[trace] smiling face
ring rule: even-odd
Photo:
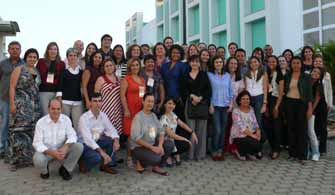
[[[217,55],[224,59],[225,57],[225,50],[223,48],[219,48],[218,50],[217,48]]]
[[[58,120],[60,116],[62,108],[61,110],[61,104],[58,100],[54,99],[52,100],[51,100],[48,107],[48,111],[50,118],[54,121],[58,121]]]
[[[291,66],[292,72],[300,72],[301,70],[302,65],[300,60],[298,59],[293,59],[291,63]]]
[[[140,57],[141,52],[141,48],[139,46],[136,46],[132,47],[131,53],[131,57],[135,57],[136,58]]]
[[[235,73],[236,72],[238,67],[238,63],[236,59],[232,58],[229,62],[228,65],[228,69],[230,73]]]
[[[312,72],[311,73],[311,78],[314,80],[319,80],[321,77],[321,70],[318,68],[313,68]]]
[[[153,95],[149,95],[145,97],[146,98],[142,100],[143,110],[147,112],[149,112],[153,109],[154,105],[154,97]]]
[[[171,60],[177,62],[175,61],[179,61],[181,57],[180,51],[177,49],[172,49],[171,54]]]
[[[235,54],[235,50],[236,52],[237,48],[235,44],[231,44],[228,49],[229,51],[230,56],[234,56]]]
[[[250,97],[247,95],[245,95],[241,97],[240,102],[240,107],[249,107],[250,103]]]
[[[58,54],[58,47],[55,45],[51,45],[48,49],[48,56],[50,60],[55,60]]]
[[[21,48],[19,44],[13,44],[8,47],[8,52],[10,56],[10,58],[14,59],[18,59],[20,56],[21,52]]]
[[[196,55],[198,55],[198,50],[196,46],[192,45],[189,47],[189,56]]]
[[[95,51],[96,53],[96,49],[94,45],[89,45],[86,52],[88,56],[91,56]]]
[[[212,57],[216,55],[216,50],[215,46],[212,45],[208,47],[208,50],[211,57],[212,55]]]
[[[220,74],[222,74],[223,64],[223,59],[222,58],[218,58],[214,60],[214,65],[215,71],[219,73]]]
[[[290,62],[293,56],[292,56],[291,52],[287,51],[284,53],[284,57],[286,58],[287,62]]]
[[[322,57],[316,57],[314,60],[314,67],[324,68],[323,59]]]
[[[157,45],[155,49],[156,55],[159,56],[165,56],[166,55],[166,51],[163,45]]]
[[[258,69],[260,65],[259,61],[257,59],[253,58],[250,60],[250,69],[253,71],[259,70]]]
[[[102,47],[106,48],[110,48],[112,43],[112,38],[108,37],[105,37],[102,41]]]
[[[305,48],[304,54],[305,60],[311,60],[313,57],[313,51],[311,49],[307,48],[306,50]]]
[[[77,53],[73,52],[69,52],[71,53],[68,53],[67,57],[68,61],[69,64],[73,65],[77,63],[78,59],[78,57]]]
[[[30,53],[26,58],[26,65],[30,67],[34,67],[34,66],[36,63],[38,59],[38,57],[36,53]]]
[[[93,57],[93,64],[95,67],[99,67],[102,62],[102,55],[100,53],[96,53]]]
[[[200,68],[200,63],[199,59],[193,59],[193,60],[189,62],[190,66],[191,66],[192,70],[199,70]]]
[[[165,114],[171,113],[174,109],[175,109],[176,105],[173,100],[171,100],[167,101],[164,105],[165,109]]]
[[[140,70],[140,65],[138,61],[136,60],[134,60],[130,65],[130,73],[133,75],[138,75]]]
[[[207,63],[209,61],[210,57],[208,51],[203,51],[200,56],[202,62]]]
[[[277,67],[277,61],[275,57],[269,57],[268,60],[268,68],[273,71],[275,71]]]
[[[145,61],[145,67],[146,71],[153,71],[155,66],[155,63],[153,59],[149,59]]]
[[[104,70],[105,74],[110,75],[114,74],[116,70],[116,68],[115,64],[114,64],[109,60],[105,62],[104,65]]]
[[[278,61],[279,60],[280,69],[285,70],[289,69],[288,68],[288,64],[286,58],[282,56],[283,57],[279,57]]]

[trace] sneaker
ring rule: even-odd
[[[59,169],[59,175],[64,179],[62,180],[67,180],[65,181],[70,180],[72,179],[72,178],[71,174],[68,172],[64,166],[61,166]]]
[[[314,161],[319,161],[319,155],[315,154],[313,155],[311,160]]]

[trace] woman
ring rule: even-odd
[[[160,69],[161,65],[168,62],[167,55],[168,52],[167,51],[163,43],[159,42],[153,47],[153,52],[152,52],[156,60],[155,63],[155,70],[158,72],[160,72]]]
[[[308,74],[310,73],[312,68],[313,64],[314,51],[312,47],[308,46],[304,46],[301,52],[301,58],[303,62],[303,71]]]
[[[315,126],[316,108],[318,107],[319,103],[325,102],[324,99],[323,86],[322,84],[323,70],[317,67],[313,67],[311,71],[312,87],[312,106],[313,114],[308,121],[308,131],[309,143],[310,147],[306,149],[308,149],[308,156],[307,160],[311,155],[311,159],[314,161],[318,161],[320,156],[319,149],[319,142],[317,136],[316,137]]]
[[[141,101],[145,93],[145,82],[144,78],[140,76],[141,68],[141,61],[137,58],[132,58],[128,61],[127,74],[121,82],[121,87],[120,91],[121,101],[123,108],[124,115],[123,122],[123,131],[124,135],[128,136],[128,143],[130,143],[130,139],[131,125],[132,121],[138,111],[139,112],[141,109],[142,105]],[[128,154],[127,163],[130,168],[132,165],[132,161],[128,144]]]
[[[284,93],[286,96],[285,104],[286,108],[286,115],[288,130],[289,152],[289,159],[293,160],[298,159],[299,163],[303,164],[307,154],[307,121],[312,115],[312,90],[311,83],[309,75],[305,74],[302,70],[302,60],[298,57],[293,57],[291,61],[291,71],[285,75],[284,82]]]
[[[165,95],[164,84],[163,80],[160,74],[156,71],[155,70],[155,59],[153,55],[149,54],[148,55],[144,57],[144,62],[145,66],[144,70],[141,74],[145,81],[146,85],[146,92],[154,94],[155,98],[154,112],[159,115],[159,110],[160,110],[163,104]]]
[[[129,46],[127,51],[126,54],[127,60],[131,59],[132,58],[137,58],[142,59],[142,53],[141,48],[138,44],[134,44],[130,46]]]
[[[199,55],[199,51],[197,46],[194,44],[190,44],[188,48],[188,53],[187,51],[186,59],[187,59],[192,56],[195,55]]]
[[[40,105],[38,93],[38,87],[41,82],[41,79],[38,70],[34,67],[39,57],[38,53],[36,49],[28,49],[25,53],[24,58],[25,64],[14,69],[11,75],[9,92],[10,104],[10,123],[8,133],[8,146],[5,158],[9,162],[11,171],[14,171],[18,168],[32,165],[33,150],[32,143],[36,121],[40,118]]]
[[[327,152],[327,141],[328,133],[327,131],[328,113],[332,110],[333,106],[333,93],[332,86],[331,77],[329,72],[325,71],[325,67],[323,62],[323,58],[320,54],[315,55],[313,66],[318,67],[324,70],[324,75],[322,81],[324,98],[321,98],[319,103],[315,110],[315,127],[316,133],[319,139],[320,144],[319,145],[319,150],[322,156],[323,155]]]
[[[290,69],[289,70],[289,65],[287,59],[283,56],[279,56],[278,59],[279,64],[279,68],[281,72],[281,73],[284,77],[285,75]]]
[[[82,95],[81,91],[82,71],[78,62],[77,50],[73,48],[69,48],[66,53],[68,63],[63,73],[63,76],[61,82],[61,86],[62,96],[59,97],[62,99],[62,112],[71,118],[75,130],[78,131],[78,125],[80,116],[83,112]]]
[[[87,67],[90,63],[90,60],[93,53],[95,53],[98,49],[96,44],[92,42],[88,44],[85,50],[85,52],[84,59],[83,59],[85,63],[85,67],[81,67],[83,71],[84,69],[85,71],[86,65]]]
[[[122,107],[120,95],[120,79],[116,75],[116,65],[112,59],[108,59],[103,62],[104,75],[98,78],[95,84],[95,92],[101,93],[102,99],[102,104],[101,111],[105,113],[108,117],[111,122],[116,129],[119,135],[123,134]]]
[[[127,72],[127,66],[123,48],[122,45],[118,45],[120,44],[116,45],[115,45],[112,52],[112,58],[115,63],[116,67],[116,71],[115,74],[119,79],[123,79],[125,76]]]
[[[247,156],[251,160],[256,160],[257,156],[259,156],[261,152],[262,148],[262,144],[260,142],[261,136],[261,132],[257,122],[255,114],[253,109],[250,105],[251,97],[250,93],[245,90],[238,95],[236,99],[236,103],[239,107],[234,108],[232,115],[233,121],[230,138],[230,143],[236,144],[240,156],[239,160],[246,160]]]
[[[209,44],[208,46],[208,50],[211,58],[215,56],[216,56],[217,53],[216,46],[215,44]]]
[[[189,69],[189,67],[184,63],[180,60],[184,59],[184,51],[182,47],[178,45],[173,45],[172,44],[169,58],[172,60],[162,65],[160,71],[161,69],[161,75],[164,81],[165,93],[167,97],[172,97],[176,99],[177,101],[177,105],[175,111],[175,112],[179,118],[184,119],[183,115],[184,111],[184,107],[181,96],[180,92],[181,90],[181,86],[180,82],[184,75],[186,75]]]
[[[245,86],[246,90],[250,93],[251,97],[251,105],[253,106],[258,124],[262,132],[262,138],[266,135],[262,126],[262,116],[266,111],[267,105],[268,103],[267,99],[268,87],[268,77],[266,72],[263,67],[259,58],[255,56],[252,56],[249,61],[249,69],[246,73],[244,77]],[[266,140],[262,139],[262,141],[262,142]]]
[[[289,49],[285,49],[282,54],[282,56],[284,56],[288,64],[289,63],[290,65],[291,60],[294,55],[292,50]]]
[[[142,101],[143,109],[135,115],[131,125],[131,148],[134,159],[136,159],[136,170],[140,173],[144,172],[144,167],[148,166],[152,166],[152,172],[164,176],[170,175],[160,167],[161,163],[166,161],[166,160],[171,154],[174,147],[172,140],[164,139],[164,130],[161,125],[156,116],[152,111],[154,104],[154,94],[145,94]]]
[[[228,112],[231,108],[230,108],[233,97],[233,88],[231,80],[229,74],[224,72],[223,60],[220,56],[216,56],[212,59],[213,65],[209,72],[208,71],[208,76],[210,83],[212,93],[210,106],[209,111],[213,116],[213,122],[215,129],[215,133],[212,139],[212,159],[215,161],[220,161],[224,160],[223,153],[224,150],[225,132],[227,124]]]
[[[184,153],[189,150],[190,147],[192,147],[192,143],[198,144],[197,134],[185,123],[181,120],[178,117],[173,111],[176,105],[176,101],[172,98],[169,97],[164,100],[163,108],[162,106],[161,112],[162,116],[161,115],[160,122],[161,124],[165,130],[168,139],[169,139],[174,142],[175,147],[174,148],[172,155],[175,159],[176,163],[177,166],[181,165],[180,154]],[[191,134],[191,141],[187,138],[176,134],[176,129],[178,125],[189,133]],[[168,158],[167,164],[172,166],[172,159]]]
[[[269,141],[271,148],[271,152],[270,157],[274,160],[279,158],[281,141],[282,133],[281,131],[282,127],[282,120],[281,118],[282,108],[281,104],[282,100],[284,87],[284,83],[283,76],[279,68],[277,56],[272,55],[267,57],[268,63],[268,69],[267,69],[269,80],[268,100],[268,104],[267,111],[265,115],[266,117],[265,124],[267,131],[267,137]]]
[[[60,95],[61,89],[60,80],[61,82],[62,73],[64,72],[65,64],[61,59],[59,52],[58,44],[54,42],[50,42],[47,46],[45,53],[43,58],[38,60],[36,67],[38,70],[41,77],[42,82],[39,86],[39,93],[42,112],[42,116],[48,114],[48,105],[49,101],[59,95]],[[58,91],[58,95],[56,94]]]
[[[90,98],[93,94],[96,80],[102,75],[101,66],[102,63],[104,59],[103,58],[103,54],[100,52],[94,52],[91,57],[90,64],[83,73],[82,80],[82,90],[85,101],[86,109],[90,110]]]
[[[216,55],[222,58],[222,60],[223,58],[225,62],[225,53],[226,49],[222,46],[219,47],[217,47],[216,51],[217,51]]]
[[[252,57],[256,57],[261,61],[259,62],[265,66],[266,65],[262,63],[264,63],[264,59],[265,57],[263,49],[259,47],[257,47],[253,50],[252,55]]]
[[[189,58],[188,63],[190,65],[191,69],[188,74],[185,75],[182,81],[182,91],[183,97],[185,104],[185,116],[187,124],[195,131],[199,139],[198,144],[192,143],[195,146],[190,149],[189,160],[203,160],[206,155],[206,142],[207,134],[206,130],[207,124],[207,120],[208,116],[201,117],[195,116],[200,113],[193,113],[199,111],[192,108],[195,107],[199,107],[198,104],[206,110],[201,111],[207,115],[210,102],[211,94],[212,94],[211,89],[210,82],[206,73],[207,72],[200,71],[200,59],[198,55],[194,55]]]
[[[230,56],[231,57],[235,56],[235,53],[238,48],[238,47],[237,43],[233,42],[231,42],[230,44],[229,42],[228,49]]]
[[[201,50],[199,55],[200,55],[201,70],[207,72],[209,68],[210,64],[210,57],[209,53],[207,49],[202,49],[204,50]]]

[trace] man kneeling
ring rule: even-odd
[[[51,160],[56,160],[61,161],[62,165],[59,170],[59,174],[64,180],[68,180],[72,179],[70,172],[72,172],[76,165],[81,155],[83,150],[83,146],[81,143],[77,143],[77,136],[75,131],[72,126],[70,118],[63,114],[61,114],[61,104],[57,99],[53,99],[49,102],[48,109],[49,114],[39,119],[36,125],[35,133],[33,142],[33,146],[36,151],[33,158],[34,165],[42,171],[40,175],[42,179],[49,179],[49,170],[48,165]]]
[[[100,170],[112,174],[117,174],[117,171],[111,168],[112,155],[119,149],[119,136],[115,128],[109,120],[106,114],[100,111],[101,107],[101,97],[100,93],[94,93],[91,98],[90,103],[90,110],[85,113],[80,117],[79,124],[79,136],[80,142],[84,143],[84,151],[81,159],[79,163],[80,172],[84,173],[90,170],[95,166],[100,165]]]

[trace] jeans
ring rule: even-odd
[[[9,120],[9,103],[10,102],[4,101],[0,99],[0,152],[4,152],[6,147],[8,130]]]
[[[85,144],[84,145],[84,151],[83,151],[81,159],[84,161],[85,169],[88,171],[98,165],[102,165],[104,160],[100,153],[95,150],[94,150]],[[103,136],[96,142],[100,147],[101,149],[105,151],[105,153],[113,158],[112,156],[113,154],[113,141],[110,137],[104,136]],[[110,162],[109,165],[112,166],[112,163],[114,162]]]
[[[315,131],[314,127],[315,121],[315,115],[312,115],[310,119],[308,121],[308,131],[309,143],[311,150],[311,154],[313,157],[314,155],[318,156],[320,155],[319,150],[319,144]],[[309,155],[310,153],[308,148],[308,150],[308,158],[310,155]]]
[[[264,131],[262,118],[263,114],[261,113],[261,109],[263,105],[263,94],[256,96],[252,96],[251,99],[251,105],[254,109],[255,114],[257,122],[258,122],[259,127],[261,131],[261,142],[263,143],[265,141],[265,137],[266,135]]]
[[[40,100],[41,108],[42,112],[42,116],[44,116],[48,114],[48,106],[49,102],[51,99],[56,98],[56,92],[39,92]]]
[[[64,104],[63,102],[63,106],[62,110],[63,114],[67,115],[67,116],[71,117],[74,129],[78,132],[79,131],[78,126],[79,121],[81,114],[82,116],[83,110],[83,106],[82,104],[78,105],[74,105]]]
[[[212,140],[212,152],[216,153],[220,153],[224,150],[225,133],[227,122],[228,114],[227,109],[228,111],[228,107],[221,107],[215,106],[214,108],[213,121],[215,132],[215,133]]]

